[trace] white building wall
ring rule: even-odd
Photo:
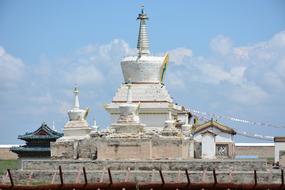
[[[285,142],[275,142],[275,162],[279,162],[279,158],[280,156],[279,155],[280,151],[285,151]]]
[[[215,137],[214,135],[209,133],[206,133],[202,135],[202,159],[215,159],[215,151],[216,147],[215,142]]]

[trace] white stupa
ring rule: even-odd
[[[74,107],[70,110],[68,112],[69,121],[65,124],[64,129],[64,137],[62,138],[68,137],[72,137],[77,138],[83,137],[89,134],[91,129],[88,124],[86,120],[86,118],[88,114],[88,109],[80,109],[79,96],[79,91],[77,87],[75,87],[74,90]]]
[[[140,104],[134,103],[132,101],[132,93],[131,84],[127,84],[128,86],[127,98],[127,102],[119,105],[119,109],[120,113],[117,122],[112,124],[111,127],[114,131],[116,133],[133,134],[137,134],[144,131],[145,124],[141,123],[140,121],[139,114],[138,116]]]
[[[160,131],[164,128],[165,122],[167,119],[170,111],[175,122],[174,125],[179,123],[184,125],[185,119],[190,114],[183,107],[176,104],[174,102],[163,83],[168,62],[168,55],[162,57],[150,55],[149,46],[146,23],[148,17],[144,12],[143,7],[140,14],[139,14],[137,19],[140,20],[140,24],[137,47],[138,51],[138,55],[126,57],[121,61],[121,66],[124,78],[124,82],[117,91],[110,104],[105,105],[105,109],[110,113],[111,123],[115,123],[118,119],[120,115],[120,109],[119,111],[120,104],[127,102],[128,85],[130,85],[132,90],[132,103],[140,103],[139,119],[142,123],[146,124],[146,130],[156,130]]]

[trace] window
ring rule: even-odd
[[[228,144],[216,144],[216,156],[219,157],[228,157],[229,154],[227,153],[229,152],[228,149]]]

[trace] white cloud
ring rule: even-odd
[[[71,71],[67,73],[67,72],[65,73],[66,77],[67,83],[73,84],[86,85],[94,85],[102,83],[103,79],[104,81],[104,77],[103,75],[99,70],[99,69],[94,66],[96,65],[81,65],[76,68],[72,69]]]
[[[280,32],[274,35],[271,41],[270,40],[270,45],[273,47],[278,47],[276,48],[280,47],[284,48],[285,46],[285,31],[281,31],[283,32]]]
[[[264,101],[268,98],[269,95],[262,89],[258,86],[257,86],[254,84],[247,83],[237,86],[235,86],[232,91],[231,94],[230,98],[231,98],[239,103],[247,105],[254,105]]]
[[[192,50],[185,48],[176,48],[178,49],[174,49],[170,51],[169,52],[170,61],[171,61],[178,65],[183,63],[184,62],[186,61],[184,59],[188,58],[192,56]]]
[[[247,105],[255,105],[269,101],[274,101],[276,94],[271,92],[277,92],[280,94],[284,94],[285,84],[285,32],[280,32],[267,41],[259,42],[255,44],[237,47],[234,47],[231,39],[225,36],[219,35],[211,40],[210,45],[211,50],[219,55],[199,56],[192,56],[185,60],[183,52],[188,51],[184,49],[179,53],[179,48],[176,49],[175,56],[175,60],[179,60],[179,64],[173,64],[171,78],[183,78],[182,82],[179,82],[179,86],[187,86],[183,82],[188,84],[195,83],[204,83],[213,87],[213,89],[218,85],[223,87],[222,93],[230,100],[235,101],[240,104]],[[173,82],[169,84],[174,88],[177,86]],[[229,94],[233,95],[230,97],[227,95]],[[192,52],[190,48],[188,52]]]
[[[128,55],[132,55],[136,54],[137,50],[129,47],[128,43],[123,40],[119,39],[115,39],[110,42],[111,43],[99,45],[95,44],[91,44],[85,47],[80,48],[76,53],[76,55],[80,57],[84,60],[94,61],[95,63],[99,63],[102,61],[106,61],[103,65],[108,65],[112,60],[116,60]]]
[[[17,81],[18,81],[23,77],[24,69],[24,65],[22,61],[20,59],[13,56],[6,52],[6,50],[2,47],[0,45],[0,87],[10,87],[15,86]]]
[[[222,83],[221,82],[229,80],[231,76],[229,72],[226,71],[222,68],[215,65],[213,65],[209,63],[206,63],[199,66],[200,68],[199,67],[201,74],[202,75],[198,78],[201,80],[203,80],[209,83],[218,84]],[[197,76],[197,73],[196,74]]]
[[[285,86],[284,85],[284,81],[282,81],[282,80],[276,72],[268,71],[270,72],[265,72],[264,75],[264,84],[267,85],[273,89],[275,89],[279,91],[283,91]]]
[[[217,53],[222,55],[226,55],[231,52],[232,48],[232,46],[233,44],[231,39],[222,35],[219,35],[217,36],[210,41],[210,46],[213,51]]]

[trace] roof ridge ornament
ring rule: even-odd
[[[149,48],[149,44],[147,32],[146,20],[148,20],[149,19],[147,15],[147,14],[144,13],[144,5],[142,5],[141,8],[141,13],[138,15],[137,20],[140,20],[140,24],[138,38],[137,46],[138,52],[138,57],[141,57],[143,55],[149,55],[150,53]]]

